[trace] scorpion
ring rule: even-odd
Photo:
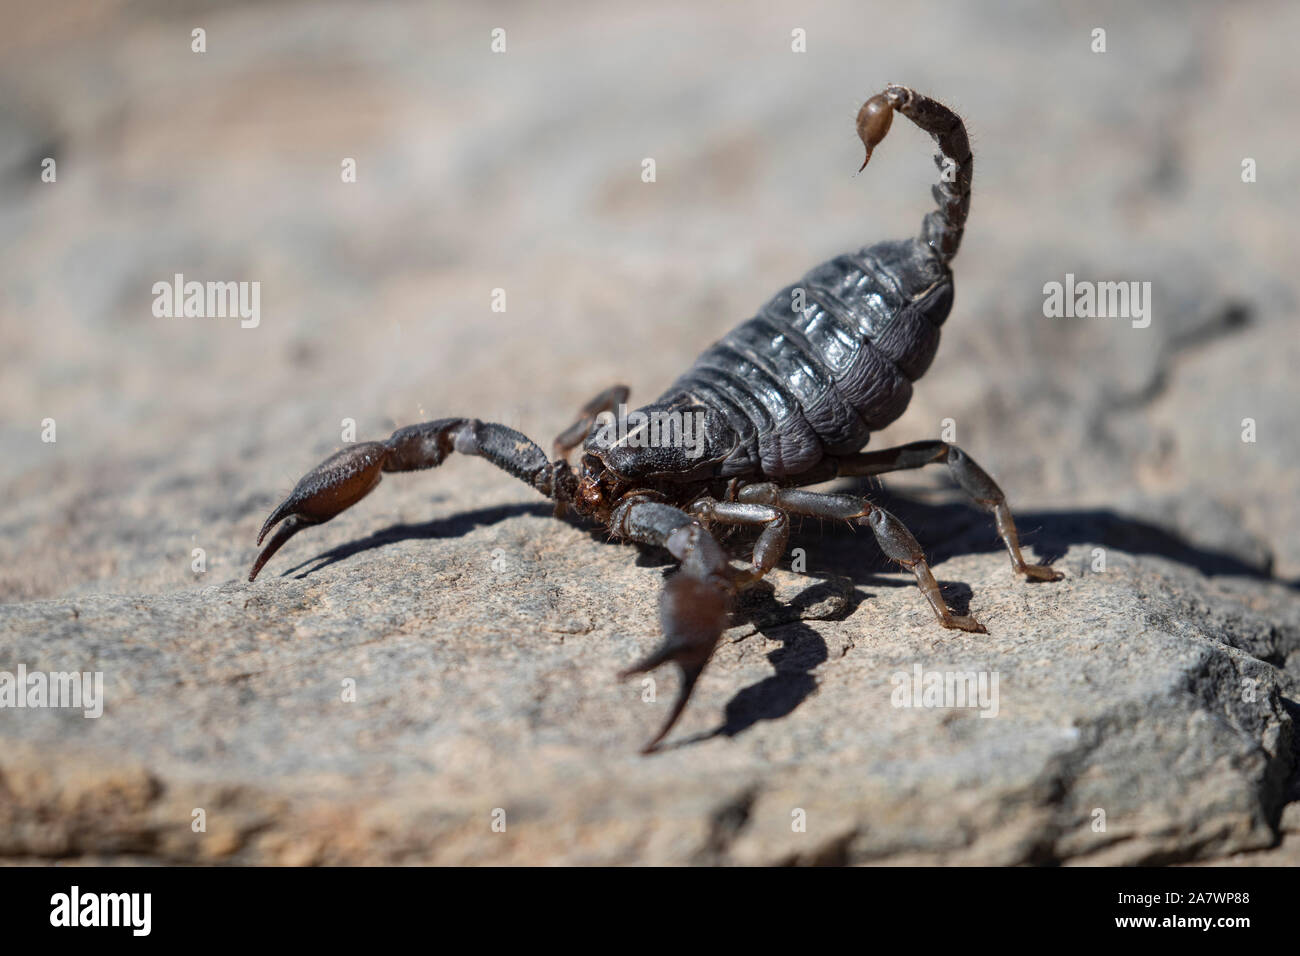
[[[859,495],[806,490],[842,476],[871,476],[943,462],[956,482],[994,521],[1015,572],[1034,582],[1060,580],[1059,571],[1025,562],[1007,499],[995,481],[957,445],[933,439],[865,453],[869,435],[900,417],[910,400],[913,384],[930,366],[954,298],[950,261],[958,251],[970,205],[973,159],[963,120],[944,105],[905,86],[892,84],[863,103],[855,123],[866,152],[860,173],[899,112],[936,141],[940,180],[931,191],[937,206],[924,217],[918,238],[883,242],[832,258],[774,296],[759,312],[712,346],[654,403],[628,414],[628,388],[616,385],[595,396],[554,442],[552,458],[524,434],[504,425],[471,418],[446,418],[400,428],[386,440],[361,443],[336,453],[303,477],[262,526],[257,543],[279,526],[250,569],[250,583],[290,536],[329,520],[371,493],[385,473],[433,469],[454,452],[483,458],[553,500],[557,517],[569,509],[606,527],[611,537],[666,549],[679,563],[660,594],[661,645],[619,676],[624,679],[673,663],[680,671],[676,696],[666,721],[641,753],[654,752],[674,727],[725,628],[734,596],[774,569],[788,542],[791,515],[828,518],[868,527],[886,557],[909,571],[942,627],[986,634],[976,618],[951,611],[913,534],[892,514]],[[757,530],[750,567],[737,568],[714,534],[715,526],[748,526]],[[668,422],[656,442],[630,440],[639,430],[602,428],[615,415]],[[689,420],[704,426],[689,450],[677,422]],[[571,467],[569,454],[581,445],[581,464]]]

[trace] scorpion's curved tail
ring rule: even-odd
[[[858,133],[866,149],[865,168],[875,148],[889,130],[893,111],[898,111],[935,139],[938,149],[935,159],[940,171],[940,180],[931,191],[939,207],[925,216],[920,236],[946,264],[955,256],[959,247],[969,209],[973,167],[973,158],[963,120],[947,107],[904,86],[891,84],[881,93],[868,99],[859,112],[857,122]]]

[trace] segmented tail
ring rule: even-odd
[[[891,84],[882,93],[868,99],[859,112],[857,123],[858,132],[867,150],[862,169],[866,166],[876,145],[884,138],[891,124],[893,111],[898,111],[934,138],[938,147],[935,160],[940,172],[940,181],[932,188],[932,194],[939,207],[926,215],[920,237],[946,263],[957,254],[969,209],[973,168],[973,158],[963,120],[944,105],[907,87]]]

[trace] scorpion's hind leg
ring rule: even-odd
[[[439,465],[452,451],[482,457],[552,498],[566,498],[574,479],[567,466],[559,462],[551,464],[540,447],[520,433],[502,425],[455,417],[414,425],[397,430],[386,441],[362,443],[332,455],[301,479],[287,498],[267,518],[256,541],[259,545],[276,523],[284,522],[258,556],[248,575],[252,582],[273,554],[291,537],[303,528],[326,522],[360,500],[378,484],[383,473],[428,469]]]
[[[730,601],[735,589],[734,575],[724,551],[701,524],[680,509],[643,497],[620,503],[613,512],[610,528],[619,537],[664,547],[682,562],[679,570],[666,583],[660,599],[660,619],[664,638],[658,649],[622,673],[622,677],[648,672],[666,663],[675,663],[681,672],[677,698],[662,727],[641,752],[652,753],[677,722],[728,621]]]
[[[940,624],[947,628],[986,634],[984,627],[972,616],[955,614],[947,605],[919,544],[909,530],[893,515],[863,498],[845,494],[819,493],[796,488],[782,488],[773,483],[759,483],[742,487],[737,494],[742,503],[764,504],[795,514],[853,521],[870,528],[885,555],[912,572],[920,589],[932,608]]]
[[[1063,574],[1047,566],[1030,564],[1024,560],[1015,523],[1003,492],[993,479],[957,446],[941,441],[922,441],[877,451],[854,454],[838,459],[840,476],[868,476],[921,467],[934,463],[945,463],[960,486],[978,505],[994,514],[997,530],[1007,549],[1014,570],[1032,581],[1055,581],[1063,578]]]
[[[626,403],[629,395],[629,389],[622,385],[615,385],[598,394],[582,408],[576,421],[555,438],[553,446],[553,458],[567,460],[568,453],[585,442],[600,413],[615,412],[619,406]]]

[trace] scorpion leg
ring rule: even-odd
[[[918,585],[943,627],[986,634],[984,627],[972,616],[954,614],[946,604],[919,544],[909,530],[893,515],[863,498],[845,494],[821,493],[795,488],[783,488],[773,483],[758,483],[742,487],[737,494],[740,502],[766,504],[795,514],[853,521],[870,528],[885,555],[912,572]]]
[[[629,389],[622,385],[615,385],[598,394],[581,409],[578,420],[555,438],[553,445],[553,458],[567,460],[568,453],[585,442],[600,413],[615,411],[619,405],[625,404],[629,395]]]
[[[564,462],[549,463],[542,449],[522,434],[503,425],[462,418],[450,418],[399,428],[386,441],[362,443],[335,453],[301,479],[287,498],[269,515],[258,536],[259,545],[273,526],[284,521],[252,566],[248,581],[253,581],[267,561],[291,537],[303,528],[326,522],[360,500],[378,484],[384,472],[412,471],[436,467],[452,452],[482,457],[547,495],[561,501],[569,496],[576,481]]]
[[[663,726],[641,753],[651,753],[668,734],[683,711],[699,677],[727,625],[730,599],[734,592],[736,576],[725,553],[709,532],[692,516],[675,507],[643,497],[629,497],[618,504],[611,516],[610,529],[619,537],[664,547],[682,562],[679,569],[666,583],[659,602],[663,641],[657,649],[619,675],[623,678],[653,670],[666,663],[675,663],[681,672],[676,700]]]
[[[751,569],[747,572],[739,572],[735,578],[737,585],[742,587],[758,580],[775,567],[787,544],[790,529],[789,516],[782,511],[767,505],[716,500],[705,496],[692,503],[689,510],[707,524],[716,521],[727,524],[764,526],[754,546]]]
[[[957,446],[941,441],[922,441],[877,451],[854,454],[837,459],[841,476],[867,476],[920,467],[937,462],[944,462],[960,486],[978,505],[994,514],[997,530],[1007,549],[1014,570],[1032,581],[1053,581],[1062,579],[1064,575],[1047,566],[1030,564],[1024,560],[1015,523],[1003,492],[990,476]]]

